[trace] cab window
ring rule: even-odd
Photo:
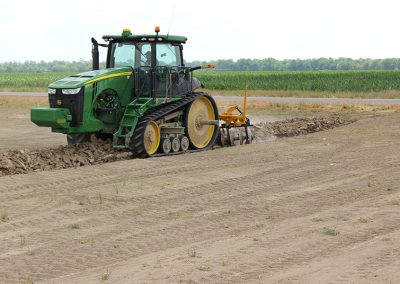
[[[123,67],[128,66],[134,67],[135,65],[134,58],[135,60],[135,47],[133,44],[125,43],[114,43],[112,47],[112,49],[111,54],[112,52],[111,58],[110,67]]]
[[[156,59],[157,57],[157,64],[155,65],[162,66],[182,66],[180,50],[179,46],[175,46],[170,44],[164,43],[158,43],[157,46]]]
[[[137,48],[136,53],[136,54],[139,58],[138,63],[136,67],[149,66],[151,66],[151,44],[149,43],[136,43]]]

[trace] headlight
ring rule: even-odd
[[[71,95],[79,93],[79,92],[81,89],[81,87],[73,89],[62,89],[62,93],[66,95]]]
[[[50,88],[48,88],[48,94],[55,94],[56,93],[56,89]]]

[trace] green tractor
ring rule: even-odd
[[[211,65],[192,68],[184,66],[183,55],[183,45],[188,39],[183,36],[161,35],[157,26],[153,35],[133,35],[129,29],[124,29],[121,35],[103,35],[106,44],[100,44],[92,38],[93,70],[64,78],[49,85],[48,90],[50,108],[31,108],[31,120],[39,126],[50,127],[53,132],[66,134],[68,143],[73,144],[87,142],[97,139],[110,139],[116,149],[130,149],[135,156],[141,158],[209,149],[213,145],[218,133],[218,110],[215,102],[211,96],[198,90],[203,85],[193,75],[194,70],[214,67]],[[107,48],[106,68],[99,70],[99,46]]]

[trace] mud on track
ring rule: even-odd
[[[35,150],[24,149],[9,151],[0,154],[0,176],[33,172],[53,170],[84,166],[101,164],[116,161],[130,159],[132,158],[129,152],[114,151],[111,144],[99,142],[91,144],[85,144],[47,148]],[[355,119],[344,119],[342,118],[321,116],[319,117],[314,117],[294,118],[282,121],[257,123],[252,130],[254,142],[258,143],[278,137],[287,137],[301,135],[330,129],[353,122]]]

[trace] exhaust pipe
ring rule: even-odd
[[[99,45],[95,38],[91,38],[92,46],[92,70],[99,70],[99,52],[98,45]]]

